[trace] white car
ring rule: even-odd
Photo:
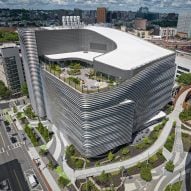
[[[28,178],[30,184],[32,188],[36,187],[38,184],[37,180],[36,179],[35,175],[29,175]]]

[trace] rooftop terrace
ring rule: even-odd
[[[107,91],[112,88],[118,85],[119,83],[115,77],[104,74],[100,72],[95,71],[89,64],[85,63],[84,64],[70,61],[71,62],[66,63],[66,61],[63,67],[57,64],[46,64],[44,65],[44,69],[57,77],[61,80],[69,85],[74,88],[81,93],[91,93]]]

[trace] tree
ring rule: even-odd
[[[177,79],[178,82],[184,85],[190,85],[191,83],[191,73],[184,73],[180,75]]]
[[[123,148],[122,151],[122,155],[126,155],[130,152],[128,148]]]
[[[61,175],[58,179],[58,182],[59,186],[64,187],[68,185],[70,181],[62,176]]]
[[[170,172],[173,172],[174,170],[174,165],[172,161],[168,161],[165,166],[165,169]]]
[[[114,156],[116,155],[112,154],[111,150],[108,155],[108,160],[111,161],[116,157]]]
[[[28,96],[29,95],[28,91],[28,87],[26,83],[23,83],[21,86],[21,92],[24,96]]]
[[[146,166],[142,166],[141,168],[140,175],[142,179],[148,182],[152,180],[152,177],[151,168]]]
[[[2,99],[6,99],[10,97],[11,95],[11,91],[5,86],[4,82],[0,80],[0,96]]]

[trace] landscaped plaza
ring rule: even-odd
[[[118,85],[119,85],[120,81],[119,78],[114,77],[95,70],[90,64],[80,61],[65,61],[64,64],[58,64],[52,63],[54,64],[49,64],[43,63],[45,64],[44,68],[48,71],[50,72],[69,85],[82,93],[90,93],[101,92],[106,91],[113,88]]]

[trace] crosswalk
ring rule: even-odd
[[[3,146],[1,149],[0,147],[0,154],[5,152],[5,150]]]
[[[22,142],[17,142],[17,143],[10,145],[8,145],[8,149],[11,150],[16,149],[20,147],[26,143]]]
[[[1,147],[0,150],[0,154],[1,154],[9,150],[9,151],[12,150],[22,147],[25,143],[26,142],[18,142],[14,144],[12,144],[7,146],[7,148]]]

